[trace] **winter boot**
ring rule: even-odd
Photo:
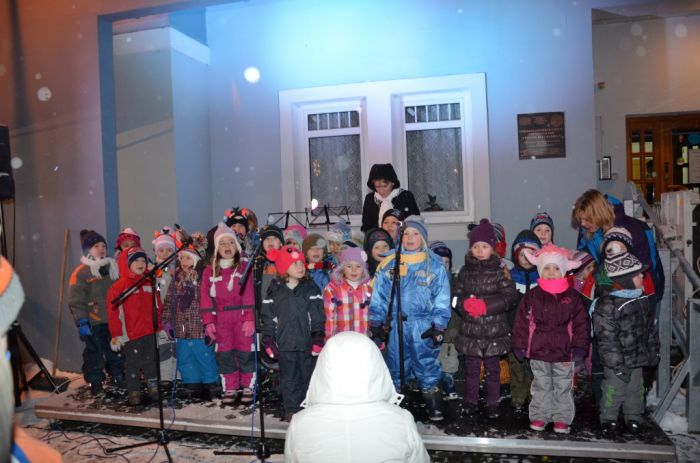
[[[202,397],[203,391],[203,385],[200,383],[189,383],[187,384],[183,384],[181,388],[178,388],[178,392],[181,392],[183,397],[189,399],[198,400]]]
[[[149,379],[147,386],[147,393],[148,397],[152,402],[157,403],[158,403],[159,399],[159,390],[157,381],[150,381]]]
[[[239,392],[238,390],[234,390],[230,391],[225,391],[222,398],[222,405],[227,406],[232,406],[236,404],[238,398]]]
[[[500,418],[500,408],[498,403],[494,404],[488,404],[486,408],[486,414],[487,418],[491,420],[495,420]]]
[[[90,390],[92,395],[96,396],[102,393],[103,391],[103,387],[102,382],[96,382],[90,384]]]
[[[436,386],[422,392],[426,405],[428,412],[428,416],[431,421],[441,421],[444,419],[442,394],[439,388]]]
[[[465,402],[463,408],[463,412],[465,416],[470,417],[476,416],[478,413],[478,407],[477,403]]]
[[[243,388],[241,393],[240,404],[246,406],[251,405],[253,402],[253,390],[250,388]]]
[[[219,387],[218,383],[203,383],[202,401],[212,401],[216,397],[220,395],[221,391],[220,387]]]
[[[139,391],[131,391],[128,393],[128,397],[127,404],[130,406],[138,406],[142,404],[142,393]]]

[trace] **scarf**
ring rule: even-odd
[[[393,203],[393,199],[401,193],[404,190],[400,188],[393,189],[391,192],[386,198],[381,196],[375,191],[374,196],[375,203],[379,205],[378,225],[381,226],[381,223],[384,213],[389,210],[394,208]]]
[[[567,278],[549,279],[538,278],[538,286],[546,292],[554,295],[559,294],[565,292],[569,288],[569,284]]]
[[[100,271],[102,267],[109,265],[108,274],[111,280],[117,280],[119,276],[118,268],[114,259],[110,257],[106,257],[98,260],[96,260],[90,256],[82,256],[80,260],[81,263],[89,267],[92,275],[98,279],[102,279],[104,275]]]

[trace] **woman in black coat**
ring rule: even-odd
[[[361,231],[365,232],[371,229],[381,227],[380,219],[387,210],[396,209],[402,212],[405,218],[411,215],[421,215],[413,194],[409,191],[400,188],[400,183],[392,164],[374,164],[371,168],[367,185],[372,191],[366,195],[363,206]]]

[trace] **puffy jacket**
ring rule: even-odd
[[[96,277],[92,272],[89,266],[82,262],[72,273],[69,280],[69,287],[68,304],[71,311],[76,322],[82,318],[88,318],[91,325],[95,325],[108,323],[107,298],[107,294],[110,288],[115,282],[110,276],[109,271],[109,266],[105,266],[100,268],[101,277]]]
[[[121,336],[126,336],[131,340],[135,340],[153,333],[152,312],[152,287],[149,279],[147,279],[125,299],[118,305],[112,305],[108,313],[110,334],[114,337]],[[120,277],[108,291],[107,298],[108,304],[124,291],[138,281],[143,276],[134,274],[129,268],[127,261],[128,253],[123,251],[119,256],[118,261]],[[162,304],[160,298],[156,293],[157,315],[159,323],[158,330],[162,329],[160,322],[162,314]]]
[[[264,336],[268,336],[275,340],[280,351],[295,351],[310,352],[312,345],[312,333],[324,333],[325,323],[325,314],[321,292],[313,281],[304,277],[294,289],[290,289],[284,282],[278,279],[272,282],[269,288],[267,296],[263,299],[262,312],[262,331]]]
[[[531,359],[549,362],[567,362],[571,360],[571,348],[576,347],[588,351],[589,344],[590,320],[587,312],[579,294],[574,289],[569,288],[562,293],[556,294],[548,293],[538,286],[530,290],[522,299],[518,308],[512,338],[513,349],[518,348],[526,349],[526,356]]]
[[[487,314],[478,318],[474,318],[466,314],[463,318],[456,344],[457,350],[464,355],[483,357],[487,357],[503,355],[509,352],[511,348],[510,329],[511,324],[509,314],[515,307],[519,299],[519,295],[513,282],[506,276],[507,270],[501,267],[500,258],[494,253],[488,260],[480,261],[469,253],[465,258],[465,264],[458,274],[455,289],[455,295],[457,299],[457,308],[462,309],[464,300],[473,295],[485,301],[487,308]]]
[[[649,306],[649,296],[629,297],[634,293],[628,290],[619,290],[610,292],[596,300],[593,313],[593,325],[602,364],[610,368],[624,367],[631,368],[657,365],[659,358],[659,347],[658,328]]]
[[[286,462],[303,462],[307,463],[324,462],[346,463],[355,462],[401,462],[422,463],[430,460],[411,414],[398,406],[399,400],[387,368],[380,352],[369,338],[354,332],[344,332],[330,338],[320,355],[303,404],[306,408],[294,416],[287,430],[284,455]]]
[[[202,324],[215,323],[217,317],[231,311],[241,311],[240,321],[255,321],[254,306],[255,302],[252,274],[248,277],[244,291],[240,293],[241,278],[244,270],[245,262],[241,262],[238,266],[219,270],[219,277],[213,277],[213,269],[211,265],[207,266],[201,276],[200,300],[199,305]],[[211,290],[212,285],[215,285],[216,296],[212,299]],[[232,275],[233,279],[230,291],[228,288]]]

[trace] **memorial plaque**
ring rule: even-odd
[[[532,159],[566,157],[565,133],[564,112],[549,112],[545,113],[517,114],[519,153],[519,159]]]

